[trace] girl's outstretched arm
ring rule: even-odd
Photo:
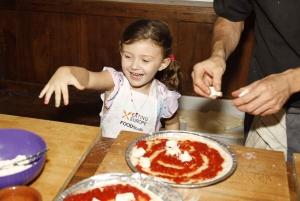
[[[109,72],[105,71],[97,72],[92,72],[80,67],[66,66],[58,68],[54,75],[53,75],[49,81],[40,93],[39,98],[45,97],[44,104],[48,104],[51,97],[54,92],[55,94],[55,106],[59,108],[61,100],[61,95],[63,96],[64,104],[68,105],[69,102],[68,85],[72,85],[80,90],[89,89],[94,90],[105,91],[109,90],[114,87],[113,79]]]
[[[165,129],[168,130],[179,130],[180,128],[179,116],[178,116],[177,112],[170,118],[165,120]]]

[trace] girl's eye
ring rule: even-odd
[[[130,56],[125,55],[125,58],[130,58]]]
[[[143,59],[143,62],[147,62],[146,63],[150,61]]]

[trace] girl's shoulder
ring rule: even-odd
[[[156,90],[156,97],[158,101],[158,110],[159,118],[169,118],[177,111],[179,103],[178,104],[178,99],[181,95],[178,92],[169,90],[168,89],[164,84],[157,80],[156,79],[154,83]]]
[[[166,85],[159,81],[160,80],[155,80],[154,84],[156,92],[156,98],[162,101],[165,101],[171,98],[173,98],[177,99],[181,96],[180,95],[178,92],[169,90]]]
[[[118,71],[111,67],[105,67],[104,66],[103,71],[107,70],[111,75],[113,79],[116,86],[118,86],[123,85],[124,79],[124,75],[123,73]]]

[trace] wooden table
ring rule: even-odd
[[[126,148],[129,143],[142,134],[129,132],[121,132],[117,139],[103,138],[100,133],[100,128],[87,126],[21,117],[0,114],[0,128],[17,128],[29,130],[41,135],[45,139],[50,150],[47,154],[47,161],[44,169],[41,175],[30,185],[37,189],[42,193],[44,201],[53,200],[60,193],[67,188],[82,180],[97,174],[109,172],[131,172],[124,159],[124,153]],[[297,194],[293,162],[284,164],[283,155],[279,152],[275,152],[248,148],[239,146],[232,146],[238,157],[238,167],[234,174],[226,180],[218,184],[190,191],[186,191],[199,194],[201,200],[297,200]],[[176,189],[185,197],[185,190]],[[62,159],[69,160],[59,166]],[[184,199],[189,201],[189,196]]]
[[[213,185],[205,187],[192,189],[180,188],[175,188],[176,191],[182,196],[185,201],[200,200],[251,200],[256,199],[254,200],[290,201],[289,190],[285,159],[282,152],[271,151],[260,149],[256,149],[240,146],[231,146],[237,155],[238,163],[237,169],[228,179]],[[116,172],[132,172],[126,163],[124,156],[126,148],[133,140],[142,135],[143,134],[130,132],[122,131],[115,141],[96,172],[96,174]]]
[[[294,153],[293,158],[293,165],[295,173],[295,181],[297,192],[298,195],[297,200],[300,200],[300,153]]]
[[[0,114],[0,128],[14,128],[27,130],[35,133],[41,136],[45,141],[50,150],[47,152],[47,156],[44,168],[38,178],[29,185],[39,191],[42,195],[44,201],[50,201],[64,190],[78,168],[95,143],[98,141],[101,136],[101,129],[98,127],[94,127],[75,124],[71,124],[37,119]]]

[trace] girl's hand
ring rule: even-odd
[[[84,90],[85,87],[80,84],[76,77],[72,74],[71,69],[71,67],[60,67],[51,78],[41,92],[39,96],[39,98],[41,98],[45,95],[44,104],[48,104],[53,92],[55,92],[55,106],[58,107],[60,106],[61,98],[61,94],[63,95],[64,105],[68,105],[69,102],[68,85],[72,85],[76,87],[76,88],[80,90]]]

